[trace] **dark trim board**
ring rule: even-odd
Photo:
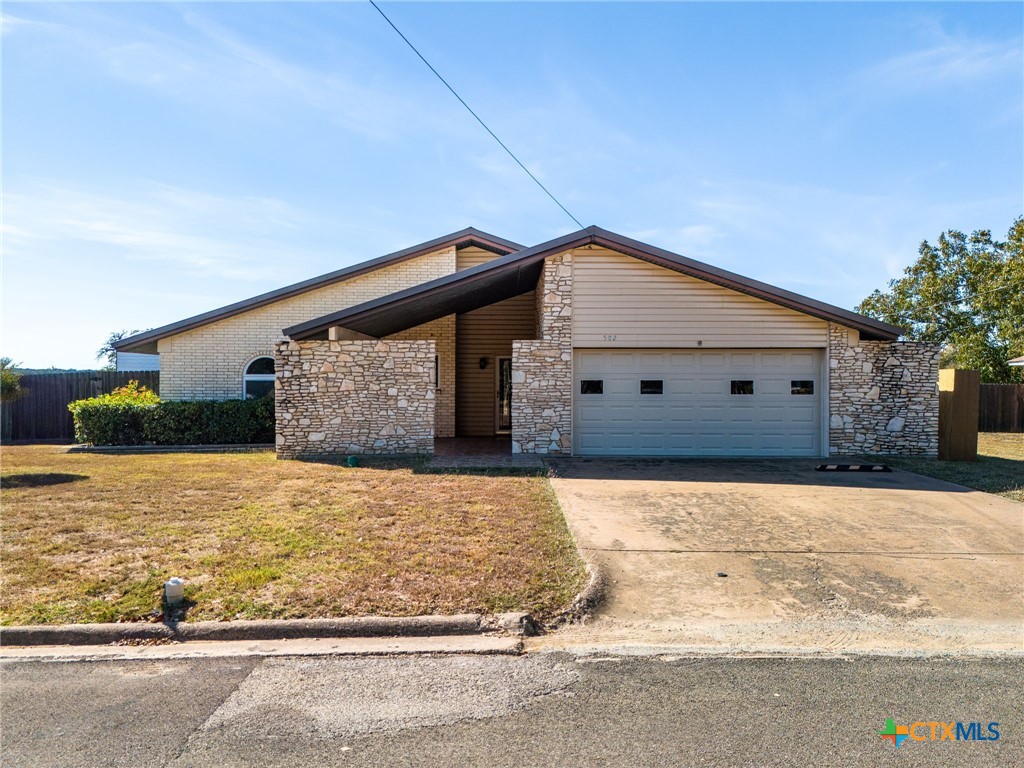
[[[233,316],[316,289],[355,278],[382,268],[392,266],[444,248],[474,246],[502,255],[522,250],[522,245],[470,227],[399,251],[297,283],[142,333],[125,338],[113,344],[116,350],[126,352],[156,352],[156,342],[161,339]]]
[[[593,244],[684,274],[800,312],[858,330],[866,339],[895,340],[903,333],[901,328],[758,281],[592,226],[538,245],[505,255],[486,263],[427,282],[423,284],[283,329],[283,334],[295,340],[309,339],[336,325],[377,337],[391,334],[450,314],[464,312],[526,292],[536,285],[544,258],[561,252]]]

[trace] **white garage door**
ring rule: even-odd
[[[576,350],[574,361],[574,430],[575,452],[580,455],[821,456],[821,352],[817,350],[644,350]]]

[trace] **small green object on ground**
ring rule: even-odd
[[[339,471],[338,461],[278,461],[274,452],[113,454],[68,452],[63,445],[2,446],[1,490],[4,530],[0,543],[4,588],[0,594],[0,625],[16,625],[155,621],[165,581],[174,575],[187,581],[188,622],[254,619],[445,615],[526,611],[544,621],[564,609],[586,582],[586,572],[546,477],[480,472],[422,472],[422,461],[375,458],[371,466]]]
[[[346,464],[349,467],[359,467],[359,461],[357,456],[352,455],[347,457]]]

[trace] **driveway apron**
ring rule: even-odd
[[[905,472],[818,472],[812,460],[571,460],[553,461],[553,485],[583,553],[603,572],[609,585],[605,599],[588,624],[546,639],[541,644],[645,642],[681,644],[696,649],[910,652],[994,652],[1024,650],[1024,504]]]

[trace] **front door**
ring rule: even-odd
[[[507,357],[499,357],[497,368],[497,403],[496,432],[511,432],[512,370],[512,359]]]

